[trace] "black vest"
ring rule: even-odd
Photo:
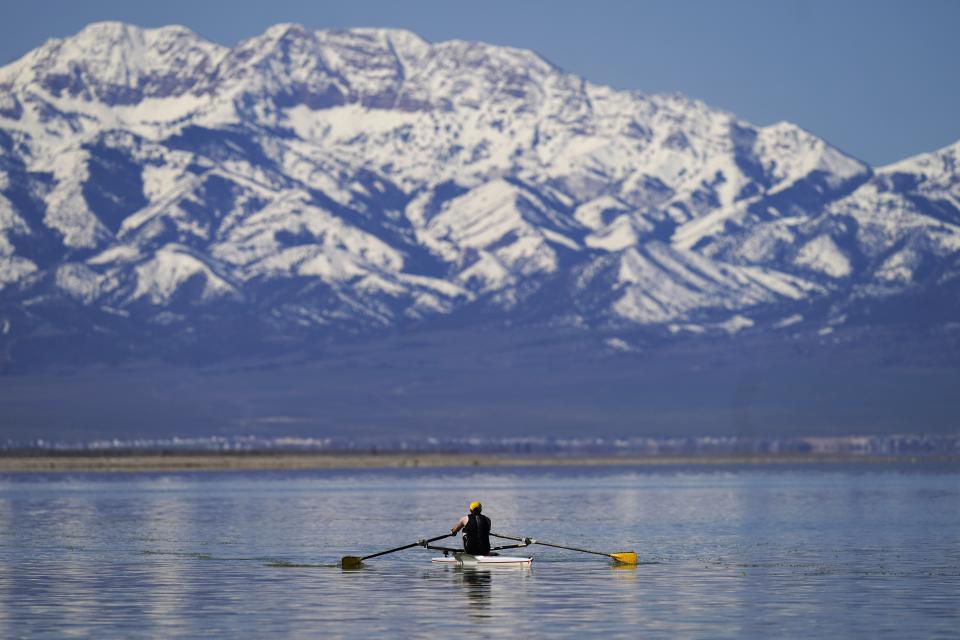
[[[468,522],[463,529],[464,533],[464,551],[472,555],[488,555],[490,552],[490,542],[489,535],[491,527],[491,522],[489,518],[480,514],[471,514],[468,515]]]

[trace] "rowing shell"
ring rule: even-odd
[[[530,567],[533,558],[527,557],[493,556],[476,555],[476,556],[464,553],[457,553],[450,557],[446,556],[442,557],[433,558],[431,562],[435,563],[459,566],[480,566],[489,567],[499,566]]]

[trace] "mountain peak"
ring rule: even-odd
[[[915,171],[920,167],[933,168],[939,166],[949,172],[956,172],[960,161],[960,139],[939,149],[929,152],[924,152],[882,167],[881,171],[886,172],[909,171]]]
[[[190,90],[201,75],[209,73],[225,52],[224,48],[205,41],[186,27],[176,26],[147,29],[119,22],[98,22],[90,25],[70,38],[50,40],[43,46],[0,71],[0,77],[21,87],[41,88],[54,97],[67,97],[102,102],[108,105],[134,104],[146,97],[164,97],[180,95]]]
[[[267,28],[260,37],[267,39],[278,40],[287,37],[308,37],[313,34],[302,25],[298,23],[277,23]]]
[[[406,45],[420,47],[427,47],[431,44],[419,35],[412,31],[400,28],[372,27],[357,27],[346,30],[357,35],[368,36],[374,36],[385,41],[390,41],[394,43],[401,42]],[[336,30],[323,30],[322,32],[328,33]]]

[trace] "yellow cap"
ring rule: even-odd
[[[471,512],[478,511],[482,510],[482,506],[480,502],[478,501],[474,501],[470,503],[469,507],[469,511]]]

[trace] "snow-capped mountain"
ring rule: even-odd
[[[0,336],[6,347],[41,336],[89,333],[130,336],[189,335],[228,339],[231,332],[280,342],[293,336],[353,334],[455,318],[460,323],[495,320],[609,331],[642,327],[668,334],[840,324],[865,301],[932,293],[954,300],[960,271],[960,144],[875,170],[789,122],[760,128],[680,95],[648,95],[598,86],[557,68],[530,51],[459,41],[430,44],[410,32],[382,29],[310,31],[299,25],[278,25],[231,48],[207,42],[183,27],[144,29],[117,23],[97,23],[68,39],[53,40],[0,70]]]

